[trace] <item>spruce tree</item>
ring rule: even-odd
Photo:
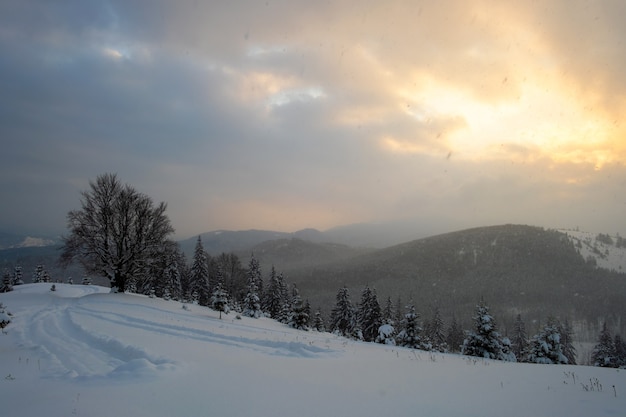
[[[259,295],[259,285],[261,281],[261,272],[258,260],[252,254],[247,273],[247,277],[246,294],[243,303],[243,315],[254,318],[258,318],[262,316],[261,301]]]
[[[14,272],[12,284],[13,286],[22,285],[24,284],[23,277],[22,268],[19,264],[14,267]]]
[[[598,342],[594,347],[592,353],[592,363],[594,366],[605,367],[616,367],[617,363],[615,352],[615,347],[613,339],[605,321],[599,337]]]
[[[33,282],[38,283],[42,283],[44,278],[43,277],[44,273],[44,269],[43,265],[39,264],[36,267],[34,275]]]
[[[561,336],[558,323],[554,318],[550,317],[543,329],[540,333],[533,337],[530,343],[527,360],[532,363],[549,364],[567,364],[568,360],[563,353],[561,341]]]
[[[427,338],[430,345],[430,349],[435,351],[444,353],[448,351],[448,347],[445,334],[444,333],[444,326],[445,326],[438,307],[436,305],[433,309],[433,316],[428,326]]]
[[[270,317],[277,320],[279,318],[284,302],[284,286],[282,274],[277,274],[273,265],[272,266],[268,285],[264,296],[263,309],[266,314]]]
[[[389,324],[391,325],[395,324],[395,315],[392,300],[391,302],[391,297],[388,297],[385,303],[385,307],[383,309],[382,315],[383,321],[385,324]]]
[[[313,329],[319,332],[326,332],[325,325],[320,308],[318,308],[314,314]]]
[[[523,362],[526,355],[529,344],[524,321],[522,319],[521,314],[517,314],[514,326],[512,341],[512,350],[516,357],[518,361]]]
[[[371,342],[377,338],[379,328],[382,324],[381,310],[377,299],[376,292],[370,289],[367,285],[362,292],[361,304],[359,304],[358,313],[358,323],[361,330],[364,341]]]
[[[223,274],[219,266],[215,279],[215,286],[213,290],[211,300],[211,304],[212,308],[220,313],[219,318],[222,319],[222,312],[228,314],[229,310],[228,303],[228,296],[226,292],[223,287],[224,283]]]
[[[577,364],[576,358],[577,354],[576,349],[573,344],[573,330],[567,319],[566,319],[564,324],[559,327],[560,335],[561,333],[561,341],[563,353],[568,360],[568,364],[573,365]]]
[[[9,292],[13,290],[13,285],[11,277],[8,271],[4,271],[2,282],[0,288],[0,293],[4,293]]]
[[[401,323],[401,329],[396,338],[396,345],[416,349],[423,349],[424,347],[421,336],[422,328],[419,323],[419,316],[412,301],[406,307],[406,312]]]
[[[7,311],[5,306],[1,303],[0,304],[0,329],[2,329],[6,327],[11,321],[11,314]]]
[[[289,322],[289,326],[300,330],[309,330],[309,324],[310,312],[307,310],[310,310],[306,303],[303,303],[298,291],[297,287],[293,284],[292,300],[291,304],[292,308],[291,316]]]
[[[331,320],[330,331],[343,336],[350,336],[353,330],[356,326],[355,313],[352,304],[350,300],[348,288],[345,286],[339,290],[336,297],[336,305],[331,314]]]
[[[210,298],[209,283],[209,275],[208,258],[206,253],[203,248],[201,236],[198,236],[194,252],[193,261],[190,271],[190,290],[194,301],[196,301],[201,305],[208,306]]]
[[[496,321],[489,311],[489,306],[482,300],[476,307],[475,314],[473,318],[475,327],[473,331],[469,332],[463,343],[462,350],[462,354],[472,356],[501,360],[512,361],[516,360],[515,356],[510,349],[510,341],[501,337],[500,333],[497,330]]]
[[[463,344],[464,338],[464,334],[462,329],[459,325],[457,321],[455,316],[453,315],[451,323],[448,332],[446,340],[448,347],[451,352],[460,352]]]
[[[626,368],[626,344],[623,340],[619,334],[616,334],[614,340],[615,362],[616,367],[621,368]]]

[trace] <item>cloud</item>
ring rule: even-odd
[[[488,1],[298,3],[289,1],[243,2],[109,2],[65,2],[9,1],[0,6],[0,73],[0,136],[8,139],[0,157],[1,201],[8,201],[0,226],[60,229],[66,212],[78,205],[78,192],[100,173],[113,172],[159,201],[168,201],[173,223],[182,237],[216,228],[269,227],[282,230],[401,218],[434,219],[441,224],[473,225],[497,222],[601,224],[620,221],[617,214],[623,208],[624,128],[619,121],[625,107],[623,28],[618,19],[625,11],[621,2],[556,1],[544,4]],[[36,207],[44,199],[49,214],[39,223]]]

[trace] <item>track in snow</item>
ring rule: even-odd
[[[56,294],[50,293],[46,303],[36,310],[23,314],[20,335],[22,345],[37,350],[40,357],[40,369],[46,377],[74,379],[82,381],[122,377],[135,378],[149,378],[159,372],[178,368],[181,364],[171,359],[153,353],[147,349],[161,349],[158,345],[151,345],[150,341],[164,336],[175,338],[177,343],[183,344],[187,341],[206,343],[208,352],[215,345],[247,350],[263,354],[300,358],[338,355],[338,351],[330,348],[331,343],[327,337],[301,337],[273,328],[252,327],[233,319],[232,315],[224,317],[229,321],[228,325],[215,317],[207,316],[210,310],[193,305],[193,311],[182,310],[179,303],[148,299],[130,295],[96,294],[87,287],[75,286]]]

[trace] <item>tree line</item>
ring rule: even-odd
[[[177,244],[167,237],[174,232],[165,213],[166,203],[154,205],[149,197],[120,182],[115,174],[103,174],[90,184],[90,190],[81,193],[81,209],[68,212],[69,235],[65,237],[60,261],[63,266],[78,261],[88,273],[102,275],[110,280],[112,291],[130,291],[210,307],[222,313],[232,310],[249,317],[267,316],[302,330],[327,330],[319,308],[312,318],[309,301],[303,301],[295,285],[289,286],[281,274],[272,269],[266,287],[257,260],[253,254],[246,269],[235,254],[222,254],[212,258],[204,250],[199,236],[190,266]],[[433,312],[432,319],[423,324],[412,301],[403,307],[400,301],[394,306],[389,298],[382,309],[374,290],[366,286],[362,292],[360,302],[353,307],[347,287],[343,287],[337,293],[336,304],[330,315],[329,331],[349,338],[439,352],[457,352],[468,355],[500,360],[563,364],[576,364],[576,353],[572,339],[572,330],[568,322],[561,323],[550,317],[541,331],[530,339],[526,336],[524,323],[518,315],[512,339],[501,335],[486,303],[482,301],[476,306],[472,330],[462,330],[454,318],[446,330],[437,308]],[[624,345],[620,338],[602,336],[593,352],[594,365],[603,366],[625,366],[623,358]]]

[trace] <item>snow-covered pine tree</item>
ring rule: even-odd
[[[13,284],[12,279],[8,271],[9,270],[5,270],[0,288],[0,293],[4,293],[9,292],[13,290]]]
[[[616,367],[621,368],[626,368],[626,344],[619,334],[616,334],[614,340],[614,347],[616,362]]]
[[[197,301],[199,305],[208,306],[210,301],[209,278],[209,270],[208,257],[202,246],[201,236],[198,237],[194,251],[193,262],[190,271],[190,291],[197,294]]]
[[[247,277],[246,294],[243,303],[243,315],[249,317],[258,318],[262,316],[261,302],[258,291],[261,274],[260,266],[258,260],[252,255],[248,266]]]
[[[272,267],[266,291],[264,295],[263,304],[263,310],[268,316],[274,319],[278,319],[280,315],[282,307],[284,303],[284,286],[282,274],[277,274],[273,265]]]
[[[389,345],[396,345],[396,333],[395,329],[393,325],[389,323],[384,323],[379,327],[378,331],[378,335],[374,342]]]
[[[561,341],[561,336],[558,322],[552,317],[550,317],[541,332],[533,337],[529,345],[527,361],[532,363],[549,364],[566,364],[569,362],[563,353]]]
[[[406,312],[401,323],[401,329],[396,338],[396,345],[416,349],[423,349],[424,347],[421,335],[422,328],[419,322],[419,315],[416,311],[412,300],[406,307]]]
[[[394,311],[394,324],[397,330],[399,327],[404,317],[404,309],[401,297],[397,297],[396,305]]]
[[[166,267],[165,276],[166,283],[165,288],[169,291],[170,297],[175,300],[183,300],[183,281],[186,268],[186,263],[185,256],[180,251],[176,251],[171,254]]]
[[[489,306],[482,300],[476,307],[475,314],[473,318],[475,327],[473,331],[468,332],[463,344],[461,352],[465,355],[493,359],[509,361],[516,361],[515,355],[510,349],[510,341],[507,339],[503,339],[497,330],[496,321],[489,311]]]
[[[33,282],[37,283],[41,283],[44,282],[43,279],[44,268],[42,264],[38,264],[36,267],[33,278]]]
[[[0,329],[2,329],[6,327],[11,321],[11,314],[7,311],[5,306],[1,303],[0,304]]]
[[[222,311],[227,315],[229,311],[228,302],[229,302],[227,293],[224,289],[224,279],[221,267],[218,267],[215,278],[215,284],[212,295],[211,300],[211,304],[212,308],[220,313],[219,318],[222,319]]]
[[[448,332],[446,340],[450,352],[460,352],[463,344],[464,339],[464,335],[463,331],[461,327],[458,323],[455,316],[453,315],[451,323]]]
[[[289,320],[288,325],[296,329],[308,331],[309,329],[309,323],[310,313],[306,310],[310,309],[302,300],[299,294],[299,291],[294,283],[292,293],[292,302],[291,300],[292,309],[291,316]]]
[[[383,322],[386,324],[394,325],[395,323],[395,315],[392,300],[391,302],[391,297],[388,297],[385,303],[385,307],[383,309],[382,314]]]
[[[516,357],[518,361],[522,362],[526,360],[526,356],[529,343],[526,331],[525,324],[521,316],[521,314],[517,314],[514,324],[513,334],[512,339],[512,350]]]
[[[358,318],[358,323],[362,333],[364,341],[370,342],[375,341],[378,336],[378,330],[382,323],[381,309],[376,296],[376,291],[369,288],[367,285],[362,292],[361,303],[359,304],[357,316]]]
[[[444,330],[445,325],[441,316],[439,308],[436,305],[433,309],[433,316],[428,326],[428,331],[427,336],[428,342],[431,346],[431,350],[444,353],[448,351],[448,347]]]
[[[330,331],[333,333],[344,336],[350,336],[354,328],[356,327],[355,312],[350,299],[348,288],[345,286],[339,290],[336,296],[336,305],[333,309],[331,315]]]
[[[19,264],[14,267],[14,272],[12,284],[13,286],[22,285],[24,284],[23,277],[22,268]]]
[[[319,308],[318,307],[314,315],[313,328],[315,330],[321,332],[326,332],[324,320],[322,316],[321,309]]]
[[[573,343],[573,330],[567,318],[564,323],[559,326],[559,331],[561,335],[561,342],[563,355],[567,358],[568,364],[572,365],[576,365],[577,363],[576,359],[577,353]]]
[[[617,360],[616,359],[614,341],[605,321],[597,343],[594,347],[592,353],[592,363],[594,366],[605,367],[616,367]]]

